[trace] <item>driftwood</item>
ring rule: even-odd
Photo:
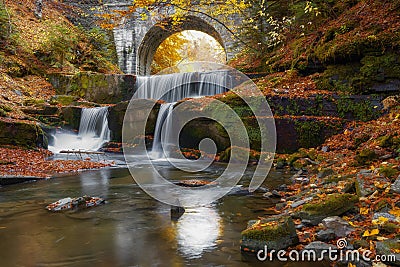
[[[99,156],[101,155],[105,156],[105,152],[91,151],[72,150],[71,150],[63,150],[58,153],[63,154],[74,154],[80,158],[82,160],[83,160],[82,155],[96,155],[98,156],[98,160],[100,160]],[[67,155],[67,159],[68,161],[68,157]]]
[[[104,155],[105,153],[105,152],[89,151],[72,150],[71,151],[65,150],[61,151],[58,153],[65,154],[72,154],[70,153],[79,154],[87,154]]]

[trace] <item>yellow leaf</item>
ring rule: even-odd
[[[369,209],[364,207],[361,207],[360,210],[360,214],[363,215],[367,215],[369,213]]]
[[[370,231],[368,230],[366,230],[363,235],[363,237],[367,237],[372,236],[379,234],[379,229],[374,229]]]
[[[348,265],[348,267],[357,267],[357,266],[349,262]]]
[[[353,222],[349,221],[348,220],[349,225],[354,226],[352,227],[356,227],[356,226]]]
[[[393,209],[389,211],[389,213],[397,217],[400,217],[400,208],[395,207],[394,209],[393,207]]]

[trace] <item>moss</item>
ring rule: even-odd
[[[241,233],[243,237],[256,240],[267,241],[274,241],[278,240],[283,237],[292,234],[290,230],[294,228],[293,220],[289,217],[282,217],[275,221],[274,219],[270,220],[265,220],[255,224]]]
[[[0,108],[0,117],[7,117],[7,113],[4,109]]]
[[[23,104],[26,106],[42,106],[45,102],[45,100],[41,99],[32,98],[28,98],[26,99],[25,99]]]
[[[373,106],[370,100],[355,101],[347,97],[340,97],[337,102],[337,109],[339,117],[344,118],[348,117],[352,117],[357,120],[363,121],[367,121],[375,119],[380,115],[380,111]]]
[[[355,158],[357,164],[361,166],[366,164],[374,160],[378,157],[375,151],[370,149],[364,149],[358,153]]]
[[[50,101],[52,105],[53,104],[60,104],[64,106],[68,106],[77,101],[78,99],[79,101],[79,97],[75,96],[65,95],[55,95],[57,96],[53,96]]]
[[[321,144],[324,140],[323,136],[321,133],[322,129],[323,129],[325,124],[317,120],[313,121],[296,121],[295,124],[296,131],[298,135],[298,141],[300,145],[302,148],[306,148],[315,147]]]
[[[389,234],[398,233],[399,229],[400,231],[400,226],[394,223],[386,223],[381,227],[382,229],[382,230]]]
[[[369,134],[365,134],[365,133],[360,136],[361,137],[356,137],[354,140],[354,147],[357,148],[362,144],[369,140],[371,138]]]
[[[386,166],[379,168],[379,173],[388,178],[391,178],[396,175],[398,171],[391,166]]]
[[[344,193],[346,194],[342,194],[336,193],[338,194],[334,194],[328,195],[326,199],[321,201],[317,203],[308,203],[303,206],[302,210],[312,216],[315,215],[325,215],[330,216],[339,215],[352,208],[357,201],[358,203],[358,197],[355,195]]]

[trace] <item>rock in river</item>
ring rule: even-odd
[[[262,250],[267,246],[269,251],[270,249],[279,250],[284,249],[290,246],[296,245],[299,241],[298,237],[296,232],[295,225],[291,217],[287,216],[276,216],[266,219],[249,221],[247,229],[242,232],[241,250],[244,251],[256,253],[260,250]]]

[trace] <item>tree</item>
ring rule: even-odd
[[[153,59],[152,68],[152,73],[156,73],[166,68],[171,67],[176,65],[183,59],[182,54],[180,50],[188,43],[188,40],[182,36],[182,33],[176,33],[171,36],[161,43],[156,52]]]

